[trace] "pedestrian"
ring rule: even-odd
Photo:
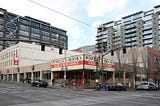
[[[75,89],[76,84],[76,80],[74,78],[73,83],[73,89]]]
[[[107,91],[107,85],[105,81],[104,84],[104,91]]]
[[[22,84],[24,84],[24,80],[25,81],[23,77],[22,79]]]
[[[52,79],[52,86],[54,86],[55,80],[56,79]]]

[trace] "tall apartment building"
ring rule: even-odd
[[[6,48],[16,44],[20,41],[29,42],[34,42],[37,44],[49,46],[52,46],[56,48],[62,47],[66,49],[68,49],[68,35],[67,37],[66,32],[65,30],[49,25],[51,24],[37,19],[36,19],[26,16],[23,17],[15,14],[13,13],[7,12],[7,10],[0,8],[0,50],[2,50]]]
[[[116,50],[120,48],[127,47],[125,48],[131,47],[138,46],[136,47],[148,46],[153,48],[156,50],[160,50],[160,5],[156,5],[152,10],[146,11],[140,11],[135,13],[121,18],[121,20],[108,22],[103,24],[98,27],[97,31],[96,42],[97,40],[96,47],[96,51],[100,51],[99,52],[103,51],[107,51]]]

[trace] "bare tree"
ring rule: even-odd
[[[147,79],[148,82],[149,80],[149,72],[147,58],[147,52],[146,48],[144,49],[142,49],[140,53],[141,53],[141,57],[143,65],[143,69]]]
[[[118,48],[117,50],[116,48],[116,52],[115,50],[118,61],[118,70],[119,82],[120,80],[120,73],[123,72],[123,82],[125,85],[125,72],[124,68],[126,63],[127,57],[126,59],[126,54],[123,53],[121,49],[122,48]]]
[[[136,48],[131,48],[130,53],[131,56],[130,56],[132,64],[132,68],[133,72],[132,76],[133,86],[134,90],[136,87],[136,78],[138,67],[138,48],[134,47]]]

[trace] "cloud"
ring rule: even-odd
[[[98,28],[101,23],[102,25],[102,22],[100,21],[95,21],[92,25],[93,27]]]
[[[160,0],[151,0],[151,2],[155,5],[159,5],[160,4]]]
[[[90,0],[90,2],[86,8],[86,9],[88,12],[88,17],[92,17],[103,16],[107,13],[108,13],[114,10],[115,9],[117,9],[125,5],[126,1],[127,0]]]
[[[69,37],[69,42],[73,42],[74,41],[74,48],[76,45],[80,45],[80,38],[85,40],[84,35],[85,37],[83,27],[79,27],[79,23],[62,15],[58,14],[55,12],[32,3],[28,0],[16,0],[12,1],[8,0],[1,0],[0,7],[5,9],[9,12],[14,13],[21,16],[29,16],[46,22],[51,23],[51,25],[65,30],[67,31],[68,39]],[[61,12],[61,13],[74,18],[77,18],[78,15],[76,15],[80,7],[83,7],[82,4],[85,4],[85,2],[82,3],[82,0],[45,0],[31,0],[33,1],[44,5],[45,6],[49,7],[51,9],[56,11]],[[73,49],[72,46],[69,45],[69,49]]]

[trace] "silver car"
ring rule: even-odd
[[[159,90],[158,86],[154,83],[152,82],[147,82],[143,83],[140,83],[142,84],[138,85],[137,89],[140,90]]]

